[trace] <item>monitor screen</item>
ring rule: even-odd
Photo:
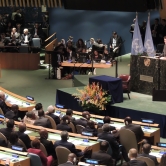
[[[145,123],[154,124],[154,120],[152,119],[147,119],[143,118],[141,119],[142,123]]]
[[[12,149],[12,150],[21,151],[23,151],[23,147],[15,146],[13,144]]]
[[[27,100],[34,101],[34,97],[28,96],[26,96]]]
[[[96,165],[99,165],[100,163],[100,161],[99,160],[91,159],[85,159],[85,163]]]
[[[82,135],[87,136],[93,136],[93,133],[89,132],[82,132]]]
[[[100,119],[96,119],[96,122],[102,124],[104,123],[103,120]]]
[[[58,108],[64,108],[64,105],[58,104],[54,105]]]
[[[166,148],[166,143],[161,143],[159,142],[155,144],[159,147],[163,147]]]

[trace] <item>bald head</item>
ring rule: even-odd
[[[48,133],[46,129],[40,129],[39,133],[41,138],[43,138],[47,139],[48,137]]]
[[[54,113],[55,111],[55,109],[53,105],[49,105],[51,106],[48,106],[47,111],[50,113]]]
[[[88,111],[84,111],[83,113],[82,111],[82,117],[83,117],[88,120],[90,120],[90,113]]]
[[[22,123],[19,123],[18,127],[20,132],[23,133],[26,131],[26,124],[21,122]]]
[[[68,156],[68,161],[73,162],[71,163],[76,162],[74,160],[76,159],[76,155],[74,153],[70,153]]]
[[[137,150],[133,148],[129,150],[128,156],[130,159],[137,158]]]
[[[1,91],[0,94],[0,100],[6,101],[5,100],[5,93]]]

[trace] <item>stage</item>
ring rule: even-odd
[[[131,92],[130,95],[131,99],[129,101],[127,94],[123,94],[123,101],[122,103],[118,103],[112,104],[113,105],[107,107],[106,114],[112,117],[119,118],[124,118],[127,116],[131,116],[133,120],[139,121],[142,119],[140,118],[145,118],[154,119],[156,124],[157,123],[158,123],[161,130],[160,136],[164,138],[166,138],[166,112],[165,110],[166,106],[166,102],[160,102],[152,101],[152,96],[138,93],[134,92]],[[81,89],[86,85],[89,83],[89,77],[93,77],[92,76],[82,75],[78,75],[74,77],[74,86],[76,87],[59,89],[57,90],[56,99],[56,103],[59,104],[65,105],[65,108],[70,108],[77,111],[82,111],[82,109],[79,105],[77,101],[72,95],[72,94],[77,93],[77,88]]]

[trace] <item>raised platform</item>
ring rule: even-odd
[[[119,118],[124,118],[127,116],[131,116],[133,120],[139,121],[142,119],[140,118],[145,118],[154,119],[156,124],[157,123],[158,123],[161,130],[161,137],[166,138],[166,132],[165,134],[166,124],[166,112],[165,110],[166,106],[166,102],[160,102],[152,101],[152,96],[148,95],[146,95],[134,92],[131,92],[130,97],[131,95],[131,99],[129,101],[127,94],[123,94],[124,99],[124,103],[117,103],[107,108],[106,114],[107,114],[112,117]],[[56,103],[63,104],[64,104],[66,108],[70,108],[77,111],[82,111],[82,109],[79,105],[77,101],[72,95],[72,94],[77,93],[77,88],[81,89],[82,88],[89,83],[89,77],[91,77],[92,76],[77,75],[74,79],[74,86],[76,86],[77,87],[69,88],[65,88],[59,89],[57,90]],[[62,97],[58,97],[60,92]]]

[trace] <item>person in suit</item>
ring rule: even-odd
[[[144,161],[138,160],[137,161],[137,157],[138,153],[137,155],[137,150],[133,148],[129,150],[128,156],[130,160],[129,162],[123,164],[122,166],[147,166],[147,165]]]
[[[68,51],[67,56],[67,58],[66,56],[67,60],[71,60],[74,59],[72,58],[77,59],[77,55],[75,51],[74,52],[72,47],[67,47],[67,53]]]
[[[36,119],[37,119],[34,112],[32,111],[28,111],[25,116],[23,120],[24,123],[27,124],[32,124],[33,125]]]
[[[96,128],[95,127],[95,123],[93,121],[89,120],[87,123],[87,126],[84,128],[83,128],[82,132],[86,132],[93,133],[93,136],[97,137],[98,132]]]
[[[41,27],[41,25],[40,27],[38,23],[35,23],[34,27],[31,32],[33,38],[39,38],[43,39],[43,31]]]
[[[74,144],[70,142],[66,141],[69,139],[68,132],[66,131],[62,131],[61,134],[61,140],[57,141],[55,141],[54,145],[55,149],[57,146],[62,146],[70,150],[72,154],[73,153],[76,154],[77,157],[80,157],[84,155],[88,149],[89,148],[86,148],[82,151],[76,149]]]
[[[112,165],[114,165],[114,161],[111,156],[112,155],[107,154],[107,151],[109,147],[109,143],[107,141],[103,141],[101,142],[100,143],[100,150],[96,152],[93,152],[91,158],[94,159],[98,160],[100,161],[100,165],[114,166]]]
[[[157,160],[156,156],[149,155],[151,149],[151,145],[147,143],[145,143],[142,148],[143,153],[138,155],[138,157],[141,156],[149,158],[154,161],[155,165],[156,166],[160,165],[159,164]]]
[[[112,60],[116,59],[115,58],[115,57],[120,56],[121,47],[122,43],[122,39],[121,38],[117,33],[118,32],[113,32],[113,34],[111,38],[110,39],[110,51],[112,55]]]
[[[18,112],[19,108],[18,105],[14,104],[11,106],[11,110],[6,113],[5,116],[6,118],[16,120],[14,121],[19,121],[18,118]]]
[[[75,123],[75,125],[81,125],[85,127],[87,126],[88,119],[89,121],[90,119],[90,113],[88,111],[84,111],[83,113],[82,111],[82,117],[81,118],[76,120]]]
[[[39,126],[45,127],[48,128],[52,128],[51,124],[49,120],[49,119],[44,116],[44,111],[43,110],[39,110],[38,113],[39,118],[35,120],[34,125]]]
[[[7,128],[1,128],[0,131],[7,139],[8,141],[11,133],[14,129],[14,120],[13,119],[9,119],[6,124]]]
[[[45,114],[53,118],[57,126],[60,122],[60,118],[53,113],[55,113],[55,109],[54,106],[50,105],[50,107],[49,105]]]
[[[17,134],[19,139],[22,140],[25,145],[27,149],[31,147],[31,141],[28,135],[24,133],[26,130],[26,124],[21,122],[20,122],[18,126],[18,129]]]
[[[141,126],[133,124],[132,125],[132,121],[131,117],[126,117],[124,120],[125,126],[121,128],[123,128],[128,129],[134,132],[136,137],[137,143],[141,141],[143,139],[144,133],[142,130]]]
[[[98,139],[100,139],[108,141],[112,149],[112,153],[113,151],[112,155],[113,159],[114,159],[118,160],[120,156],[120,152],[122,152],[122,155],[125,161],[128,161],[129,160],[127,156],[127,153],[125,149],[122,145],[120,147],[119,144],[116,139],[114,135],[110,132],[110,128],[109,124],[104,124],[102,127],[103,132],[98,134]]]
[[[57,130],[65,131],[72,132],[71,126],[70,128],[68,125],[70,122],[70,118],[66,115],[62,117],[62,123],[58,124],[57,126]]]
[[[6,104],[5,101],[5,93],[4,92],[0,92],[0,107],[2,110],[4,114],[4,115],[10,110]]]
[[[7,147],[7,144],[4,139],[0,138],[0,146],[5,147]]]
[[[33,153],[39,156],[41,160],[42,164],[42,166],[51,166],[53,159],[53,157],[51,156],[47,156],[49,157],[45,156],[45,155],[40,149],[40,140],[38,138],[34,138],[36,139],[32,140],[32,148],[29,148],[28,151],[29,153]]]
[[[67,109],[66,111],[66,115],[70,118],[70,122],[72,122],[75,126],[75,118],[73,116],[73,110],[71,109]]]
[[[20,43],[18,39],[16,39],[15,35],[13,35],[10,41],[7,45],[8,46],[10,46],[8,49],[9,52],[18,52],[19,51],[19,47],[17,47],[21,44]],[[15,47],[14,48],[14,46],[15,46]]]
[[[28,44],[30,47],[32,43],[32,36],[29,32],[28,29],[24,29],[23,32],[23,33],[20,38],[21,42],[21,43],[26,44]]]
[[[164,153],[161,158],[159,166],[165,166],[166,164],[166,154]]]
[[[48,131],[45,129],[40,129],[39,134],[40,134],[40,138],[39,139],[42,144],[43,144],[46,149],[48,156],[51,156],[51,154],[53,158],[56,159],[56,156],[54,146],[51,140],[50,142],[48,139]]]
[[[16,28],[12,28],[11,35],[10,37],[15,36],[16,39],[19,39],[20,37],[20,33],[18,33]]]
[[[76,163],[77,159],[75,154],[74,153],[70,153],[68,156],[68,158],[67,162],[59,165],[57,166],[72,166],[76,165]]]

